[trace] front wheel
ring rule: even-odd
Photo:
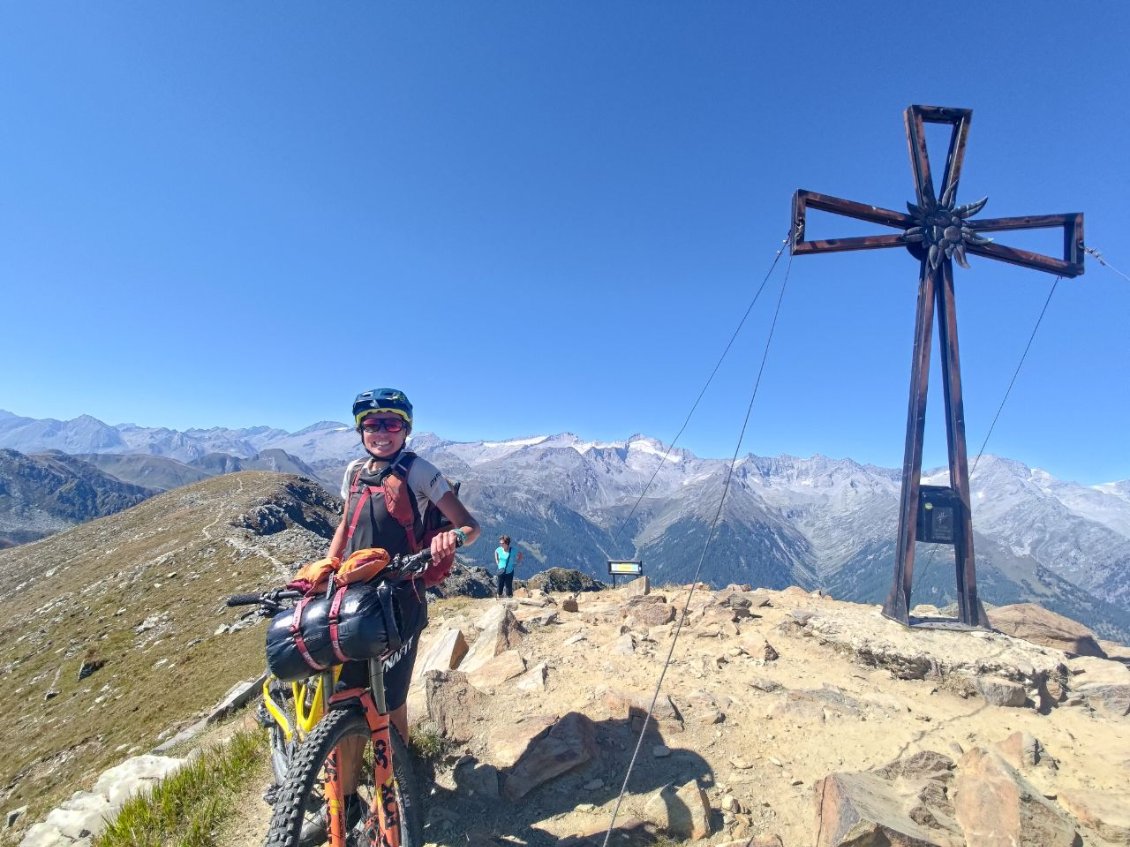
[[[328,839],[324,834],[318,842],[312,835],[321,823],[322,832],[326,831],[323,784],[331,754],[335,750],[352,750],[353,761],[358,762],[357,796],[359,801],[359,814],[348,816],[347,844],[351,847],[380,847],[381,840],[377,830],[377,788],[374,784],[374,750],[367,722],[360,709],[345,709],[330,712],[300,746],[291,764],[286,781],[276,800],[266,843],[267,847],[311,847]],[[395,728],[390,727],[392,751],[393,779],[391,802],[395,809],[401,847],[422,847],[422,808],[407,748]]]

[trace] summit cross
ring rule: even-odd
[[[961,385],[953,278],[953,261],[966,268],[969,253],[1070,278],[1083,274],[1083,213],[1075,213],[972,220],[989,198],[958,207],[956,200],[972,109],[911,105],[903,114],[916,191],[916,203],[907,203],[908,214],[800,189],[793,195],[791,251],[793,255],[905,246],[920,263],[920,270],[893,586],[883,608],[883,615],[908,625],[916,540],[954,545],[959,621],[969,627],[989,627],[988,618],[977,594],[964,414]],[[920,485],[930,354],[936,307],[946,424],[950,487]],[[884,235],[805,241],[806,212],[810,208],[891,227],[901,232]],[[1063,258],[1058,258],[997,244],[980,233],[1040,228],[1063,228]],[[925,123],[950,125],[951,134],[940,194],[935,193],[925,135]]]

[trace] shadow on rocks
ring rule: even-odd
[[[702,789],[712,788],[715,778],[706,760],[693,751],[668,746],[657,723],[649,721],[625,787],[624,782],[637,745],[643,712],[634,708],[628,718],[594,722],[574,712],[555,722],[554,729],[537,736],[516,756],[513,766],[500,770],[470,754],[459,759],[453,771],[454,789],[434,785],[425,805],[426,822],[425,842],[438,844],[497,845],[520,843],[532,847],[603,845],[617,797],[624,787],[624,799],[617,814],[609,843],[626,847],[670,842],[655,825],[639,818],[646,802],[662,789],[677,788],[695,780]],[[571,721],[584,731],[563,733],[560,745],[553,746],[552,732]],[[572,814],[569,826],[555,825],[554,819]],[[545,778],[560,767],[558,775]],[[710,822],[717,830],[718,819]]]

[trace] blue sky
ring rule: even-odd
[[[5,322],[0,338],[0,408],[36,418],[92,414],[106,421],[177,427],[268,424],[294,430],[321,419],[345,420],[354,393],[383,384],[405,388],[416,404],[418,428],[456,439],[500,439],[566,430],[594,439],[674,436],[787,233],[791,192],[801,187],[900,210],[913,194],[901,113],[912,102],[974,109],[960,203],[989,195],[985,216],[1085,211],[1087,243],[1130,272],[1126,206],[1130,5],[1012,2],[962,14],[927,14],[915,3],[604,2],[470,3],[11,3],[0,5],[0,284]],[[918,264],[904,250],[783,258],[680,444],[706,457],[732,453],[787,267],[786,293],[742,452],[840,455],[891,467],[901,464]],[[1091,484],[1130,477],[1127,443],[1130,282],[1089,259],[1084,277],[1061,282],[987,450]],[[969,451],[977,452],[1055,278],[976,257],[956,273]],[[926,464],[945,461],[940,374],[933,372]],[[884,230],[813,217],[810,238]],[[1001,241],[1055,253],[1056,235],[1038,233]]]

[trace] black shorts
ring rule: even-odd
[[[399,584],[394,593],[394,602],[399,617],[400,631],[403,643],[400,649],[383,660],[386,701],[387,708],[391,711],[405,704],[418,649],[419,637],[427,622],[427,605],[422,581]],[[338,691],[347,688],[368,687],[368,661],[345,662],[337,687]]]

